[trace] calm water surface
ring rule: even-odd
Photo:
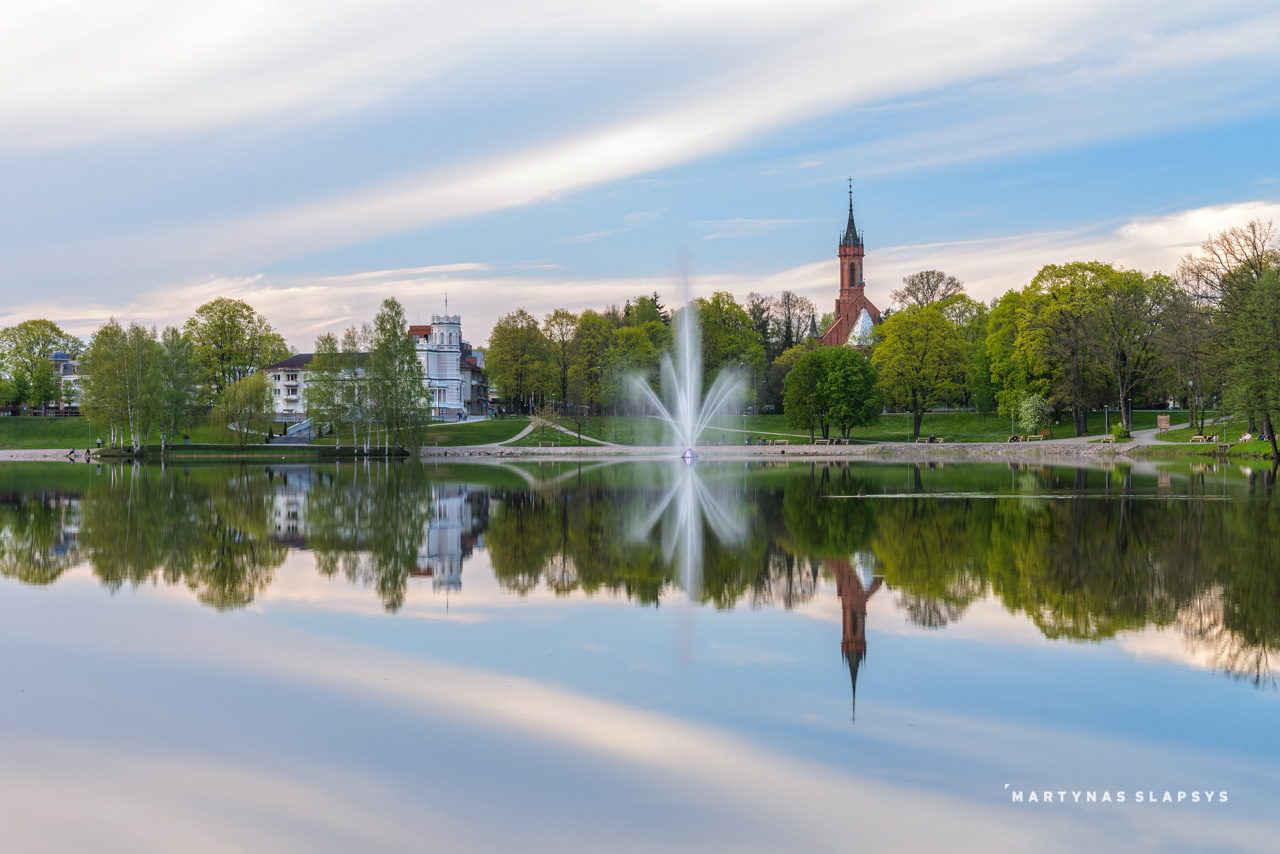
[[[1271,471],[1197,465],[1084,468],[966,464],[767,465],[705,461],[691,468],[657,463],[136,468],[6,464],[0,473],[0,849],[18,851],[1275,851],[1280,832],[1276,657],[1280,644],[1280,503]]]

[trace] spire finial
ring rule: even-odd
[[[852,180],[851,175],[848,179],[848,183],[849,205],[850,215],[853,211],[852,200]]]

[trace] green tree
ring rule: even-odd
[[[213,410],[213,418],[221,430],[232,433],[240,448],[244,448],[252,436],[264,434],[267,430],[273,410],[270,390],[265,374],[258,372],[228,385],[219,396]]]
[[[604,393],[607,368],[616,327],[607,319],[589,308],[579,316],[570,349],[570,361],[566,402],[570,406],[569,413],[579,409],[579,416],[596,412]]]
[[[702,334],[703,388],[708,390],[721,371],[742,369],[746,376],[748,401],[754,401],[756,394],[756,383],[762,376],[767,365],[763,342],[749,315],[728,292],[719,291],[708,298],[698,298],[695,303]]]
[[[1280,459],[1274,428],[1280,421],[1280,346],[1280,270],[1272,268],[1256,279],[1243,270],[1226,278],[1226,295],[1222,309],[1228,370],[1227,377],[1228,402],[1239,411],[1245,411],[1260,417],[1272,443],[1273,459]]]
[[[568,310],[561,308],[547,314],[544,319],[543,333],[547,341],[549,359],[558,381],[556,388],[559,394],[559,401],[562,406],[568,401],[569,373],[572,363],[572,350],[579,317]],[[632,308],[628,302],[628,309]]]
[[[83,343],[77,338],[64,332],[57,324],[45,319],[35,319],[21,322],[0,330],[0,363],[14,374],[24,373],[30,380],[42,361],[47,361],[56,351],[62,351],[75,359],[83,348]]]
[[[804,351],[798,354],[784,379],[784,407],[787,423],[794,428],[808,430],[811,442],[815,437],[815,430],[820,430],[824,438],[827,437],[829,426],[828,398],[825,387],[827,377],[828,361],[824,354],[833,348],[824,348]]]
[[[827,364],[821,391],[826,400],[826,409],[830,422],[841,431],[841,436],[847,438],[852,428],[869,425],[878,419],[882,408],[878,388],[878,377],[869,360],[860,351],[846,347],[830,347],[813,351],[822,355]]]
[[[171,325],[163,330],[155,356],[155,397],[156,421],[162,450],[174,442],[178,434],[186,430],[200,410],[200,385],[202,374],[194,342],[190,335]]]
[[[36,362],[34,370],[30,373],[30,401],[31,405],[45,411],[50,403],[57,403],[61,401],[61,383],[52,362],[47,359],[42,359]]]
[[[965,378],[965,345],[960,333],[936,305],[922,307],[910,307],[891,316],[876,327],[871,360],[879,375],[882,393],[891,404],[905,409],[913,414],[913,436],[919,437],[924,411],[955,394]]]
[[[1103,282],[1103,292],[1097,308],[1097,324],[1093,340],[1098,359],[1114,381],[1126,429],[1132,430],[1131,398],[1140,383],[1153,379],[1160,365],[1158,337],[1163,326],[1164,310],[1171,300],[1173,289],[1171,278],[1159,273],[1146,277],[1141,271],[1108,269],[1104,267],[1097,273]]]
[[[291,353],[283,337],[276,333],[269,322],[246,302],[222,297],[201,305],[183,327],[192,337],[211,397],[218,395],[227,387],[266,365],[288,357]]]
[[[1049,265],[1041,269],[1030,286],[1045,297],[1035,302],[1035,311],[1029,314],[1019,334],[1023,349],[1030,361],[1039,365],[1039,373],[1051,377],[1051,403],[1070,409],[1076,435],[1085,435],[1088,431],[1088,412],[1103,390],[1103,374],[1097,356],[1098,349],[1096,339],[1100,317],[1099,310],[1114,272],[1109,266],[1095,262],[1087,263],[1078,262],[1064,265]]]
[[[491,383],[499,388],[506,401],[523,408],[531,403],[534,397],[544,391],[548,360],[548,346],[546,338],[534,317],[522,308],[500,318],[494,325],[486,351],[486,363]]]
[[[425,370],[417,355],[415,344],[408,332],[408,324],[401,304],[393,297],[383,301],[372,328],[371,350],[365,367],[374,399],[372,403],[384,444],[417,448],[421,442],[422,433],[430,419],[431,398],[426,386]]]
[[[313,358],[307,366],[307,375],[303,401],[307,417],[311,419],[318,435],[327,427],[333,429],[337,440],[337,446],[341,447],[341,426],[345,412],[342,406],[342,354],[337,337],[332,332],[325,332],[317,338]]]

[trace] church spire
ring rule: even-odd
[[[856,227],[854,216],[852,196],[852,180],[850,176],[849,181],[849,207],[847,228],[841,237],[840,246],[862,246],[862,239]]]

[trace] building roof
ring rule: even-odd
[[[430,337],[433,328],[429,325],[410,325],[408,328],[408,334],[411,336],[426,337]]]
[[[265,366],[262,371],[301,369],[306,367],[314,357],[314,353],[299,353],[281,361]]]
[[[849,197],[849,207],[847,227],[841,237],[840,246],[862,246],[862,238],[856,227],[853,208],[851,182],[850,180]]]

